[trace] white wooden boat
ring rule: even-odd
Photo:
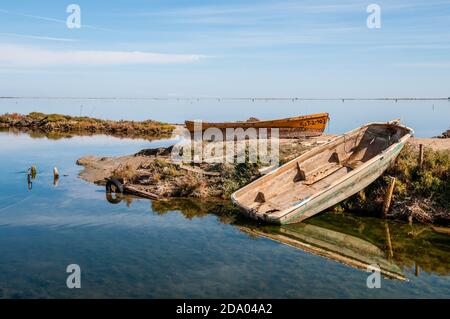
[[[410,128],[401,125],[396,121],[385,123],[370,123],[338,137],[300,156],[235,192],[232,196],[232,201],[247,215],[251,218],[277,224],[289,224],[299,222],[325,210],[365,188],[379,177],[396,158],[413,132]]]

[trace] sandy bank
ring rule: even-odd
[[[412,146],[418,147],[422,143],[425,147],[430,148],[436,151],[445,150],[450,150],[450,138],[411,138],[409,142]]]

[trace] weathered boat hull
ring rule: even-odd
[[[334,139],[327,143],[302,155],[234,193],[231,200],[249,217],[280,225],[300,222],[323,211],[362,190],[378,178],[396,158],[411,135],[413,130],[400,125],[389,123],[371,123]],[[305,173],[301,166],[309,161],[310,168],[314,173],[312,177],[313,181],[308,183]],[[356,141],[351,151],[346,150],[346,135]],[[384,130],[391,133],[371,139],[371,136]],[[391,143],[391,137],[398,140],[383,148],[383,143]],[[314,165],[320,167],[321,163],[326,169],[314,169]],[[295,179],[300,172],[301,181]],[[340,158],[348,156],[344,159]]]
[[[365,167],[360,174],[351,176],[335,187],[331,188],[316,198],[298,208],[294,209],[288,214],[279,219],[271,221],[267,221],[280,224],[289,224],[299,222],[317,214],[331,207],[364,189],[380,177],[389,166],[397,157],[404,145],[404,142],[396,147],[395,151],[386,156],[376,160],[373,165]]]
[[[245,130],[250,128],[259,129],[267,129],[278,128],[280,138],[308,137],[321,135],[325,129],[329,119],[329,113],[321,113],[309,115],[289,118],[276,120],[239,122],[219,122],[215,123],[209,122],[198,122],[202,124],[200,128],[202,132],[203,132],[211,128],[216,128],[222,130],[225,134],[227,129],[234,129],[241,128]],[[195,131],[195,121],[185,121],[186,128],[193,134]]]

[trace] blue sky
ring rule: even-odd
[[[178,96],[185,97],[238,96],[357,97],[400,96],[445,97],[450,95],[450,1],[434,0],[424,1],[363,1],[355,0],[261,1],[145,1],[141,0],[105,1],[2,1],[0,3],[0,96],[64,96],[85,97],[90,96],[121,97]],[[370,29],[366,27],[367,5],[375,3],[381,7],[381,29]],[[81,29],[68,29],[66,8],[71,2],[81,6]]]

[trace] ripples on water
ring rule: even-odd
[[[81,168],[74,164],[79,157],[92,154],[103,156],[131,154],[143,148],[169,145],[171,141],[154,141],[120,139],[103,136],[66,138],[51,140],[41,136],[33,138],[28,135],[3,132],[0,136],[1,153],[0,166],[0,298],[101,297],[134,297],[139,298],[178,297],[206,297],[317,298],[450,297],[450,237],[433,232],[429,227],[391,222],[387,223],[375,218],[343,214],[325,213],[302,224],[280,227],[255,225],[239,217],[229,202],[201,202],[197,200],[176,200],[165,202],[156,202],[128,197],[118,204],[112,205],[106,200],[103,188],[84,182],[77,176]],[[366,287],[367,274],[355,266],[376,261],[399,278],[403,277],[409,281],[387,279],[383,280],[381,289],[371,290]],[[66,288],[66,266],[73,263],[80,264],[82,271],[82,289],[70,290]],[[25,170],[33,164],[38,166],[38,174],[31,191],[27,189]],[[57,187],[53,186],[52,173],[53,165],[59,168],[61,176]],[[393,245],[387,245],[387,228]]]

